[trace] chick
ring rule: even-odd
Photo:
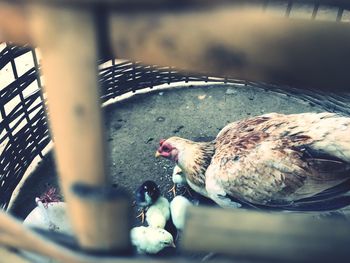
[[[67,212],[66,203],[61,201],[62,198],[55,187],[51,187],[39,197],[35,197],[35,202],[37,206],[30,213],[25,219],[23,223],[32,226],[42,228],[47,230],[59,232],[68,234],[72,234],[73,230],[68,217]]]
[[[186,179],[186,178],[182,172],[182,169],[178,166],[176,165],[173,170],[172,176],[173,186],[168,192],[172,192],[175,197],[176,195],[176,187],[178,184],[181,185],[187,184]]]
[[[157,228],[164,228],[170,216],[169,202],[167,199],[160,195],[160,191],[158,185],[153,181],[146,181],[136,190],[136,203],[143,208],[143,212],[140,214],[144,214],[144,210],[147,209],[146,215],[146,220],[149,226]]]
[[[173,187],[167,192],[172,192],[175,198],[176,194],[176,187],[177,185],[181,186],[185,186],[185,192],[189,192],[187,193],[192,196],[187,187],[187,184],[186,177],[181,168],[177,165],[176,165],[173,170],[172,176],[172,180],[174,184]]]
[[[184,227],[185,218],[186,210],[188,207],[192,205],[192,203],[186,198],[182,196],[177,196],[171,201],[170,206],[171,215],[173,223],[178,230],[182,230]]]
[[[141,226],[132,228],[130,233],[131,241],[132,245],[136,247],[138,253],[145,254],[143,253],[155,254],[159,252],[166,247],[175,247],[172,235],[164,229]]]
[[[160,195],[160,191],[157,185],[157,184],[152,181],[145,181],[136,191],[136,199],[135,201],[137,205],[141,207],[141,213],[136,218],[141,217],[142,224],[144,222],[145,214],[145,212],[149,206],[156,202]]]
[[[68,218],[67,212],[66,203],[57,201],[49,202],[48,199],[36,198],[35,201],[37,205],[24,220],[22,224],[32,227],[42,228],[51,232],[62,233],[66,234],[73,235],[73,231],[72,227]],[[43,256],[30,252],[22,250],[21,254],[32,262],[51,263],[56,262],[56,261],[45,256]]]
[[[158,186],[154,181],[148,180],[147,179],[136,191],[136,203],[140,206],[145,208],[151,205],[156,202],[160,195],[160,191]]]
[[[37,207],[31,211],[29,215],[25,219],[23,223],[30,226],[37,227],[53,231],[61,232],[69,234],[73,234],[73,230],[67,215],[66,203],[62,202],[57,202],[43,203],[40,198],[36,198],[35,200]]]

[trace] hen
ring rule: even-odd
[[[162,156],[175,162],[182,170],[190,187],[197,192],[210,198],[222,207],[233,207],[238,202],[246,206],[273,209],[300,210],[322,210],[337,209],[350,203],[350,197],[345,194],[350,188],[350,118],[330,113],[309,113],[288,115],[273,113],[250,118],[229,124],[221,130],[214,141],[208,142],[195,142],[177,137],[172,137],[166,140],[161,140],[155,156]]]

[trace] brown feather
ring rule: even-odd
[[[169,142],[176,146],[180,153],[179,165],[184,172],[189,183],[198,191],[209,196],[217,191],[217,186],[227,195],[244,202],[267,206],[283,205],[287,206],[299,200],[307,200],[314,197],[322,203],[323,198],[329,198],[340,193],[337,187],[340,186],[350,178],[350,118],[344,117],[329,113],[310,113],[286,115],[273,113],[262,116],[255,117],[232,123],[223,128],[214,142],[206,143],[198,143],[176,137],[168,138]],[[328,193],[323,195],[323,191]]]
[[[253,203],[265,205],[269,203],[280,202],[287,202],[311,196],[343,182],[348,176],[344,172],[338,173],[331,171],[326,173],[322,171],[314,158],[306,158],[302,150],[306,147],[311,147],[314,142],[321,139],[317,137],[311,138],[310,132],[301,130],[300,125],[295,125],[291,116],[275,114],[273,117],[265,118],[258,117],[231,124],[229,129],[217,137],[216,144],[216,153],[213,157],[211,165],[219,167],[217,177],[221,179],[224,190],[233,197],[246,200]],[[332,159],[323,159],[323,166],[333,165],[346,167],[344,160],[336,162]],[[240,162],[219,162],[224,158],[229,161],[230,156],[238,156]],[[346,119],[345,123],[349,126],[350,120]],[[230,141],[230,147],[226,146],[228,141]],[[344,171],[349,171],[348,166]],[[250,124],[256,124],[252,128]]]

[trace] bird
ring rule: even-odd
[[[173,185],[171,189],[167,192],[172,192],[175,198],[176,194],[176,188],[177,184],[182,185],[187,184],[186,179],[186,178],[182,172],[181,168],[177,165],[176,164],[173,170],[172,177]]]
[[[72,227],[68,218],[67,211],[66,202],[57,202],[43,203],[40,198],[34,198],[37,205],[28,215],[24,220],[23,224],[48,230],[53,231],[69,234],[73,233]]]
[[[182,172],[181,168],[177,165],[175,165],[172,175],[173,186],[172,187],[168,192],[172,192],[174,197],[176,196],[176,186],[185,187],[185,192],[181,194],[183,194],[186,192],[191,196],[192,196],[191,192],[188,190],[186,178],[185,174]]]
[[[73,236],[73,229],[69,219],[68,219],[66,203],[58,200],[55,196],[55,191],[50,190],[40,197],[35,197],[35,202],[37,206],[27,215],[23,222],[24,225],[43,229],[56,233],[62,233],[67,234]],[[42,256],[26,251],[22,250],[21,253],[32,262],[45,262],[50,263],[54,261],[46,256]],[[47,200],[56,200],[51,202]]]
[[[160,191],[158,186],[155,182],[148,180],[147,180],[140,185],[136,191],[135,197],[136,196],[135,204],[141,207],[141,213],[136,218],[141,217],[142,224],[144,222],[145,214],[145,212],[149,206],[156,202],[160,195]]]
[[[184,226],[186,211],[188,207],[192,205],[192,203],[186,198],[183,196],[179,195],[174,197],[172,201],[170,203],[170,208],[172,221],[177,230],[183,230]]]
[[[149,226],[156,228],[164,228],[166,224],[170,217],[170,213],[169,202],[165,197],[161,196],[159,188],[157,184],[153,181],[147,180],[137,189],[136,194],[136,203],[143,208],[143,210],[147,209],[144,215]]]
[[[73,233],[72,227],[68,218],[67,211],[66,203],[61,201],[62,197],[57,193],[57,189],[53,187],[49,187],[40,197],[35,198],[36,207],[30,212],[24,220],[23,224],[41,228],[48,230],[53,231],[69,234]]]
[[[161,156],[176,163],[184,172],[188,185],[195,191],[211,199],[220,206],[226,208],[243,206],[250,208],[280,210],[305,211],[314,211],[333,210],[350,204],[348,193],[350,189],[350,118],[338,114],[325,112],[321,113],[307,112],[309,113],[287,114],[272,113],[248,118],[230,123],[219,132],[215,139],[209,142],[196,142],[178,137],[172,137],[160,140],[159,146],[156,152],[156,158]]]
[[[131,228],[130,235],[132,245],[136,247],[138,253],[143,254],[147,253],[150,254],[155,254],[159,252],[166,247],[176,247],[174,243],[173,236],[167,231],[161,228],[157,228],[141,226]]]

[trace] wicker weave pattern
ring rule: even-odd
[[[1,115],[0,132],[0,147],[1,152],[0,157],[0,205],[5,209],[14,189],[23,176],[26,170],[32,161],[36,156],[42,156],[42,151],[50,140],[48,132],[47,126],[41,93],[37,83],[37,70],[33,67],[28,70],[20,76],[17,70],[15,60],[21,56],[33,52],[29,47],[15,47],[8,44],[0,53],[0,71],[6,66],[11,65],[12,72],[7,73],[12,74],[15,80],[5,87],[1,87],[0,94],[0,111]]]
[[[0,51],[0,70],[11,67],[14,81],[8,84],[0,83],[0,207],[6,208],[13,191],[22,178],[34,158],[43,156],[42,152],[51,140],[49,133],[45,111],[45,100],[42,92],[36,59],[34,51],[28,47],[19,47],[7,45]],[[277,92],[289,96],[293,96],[323,108],[328,111],[350,115],[350,94],[328,94],[307,90],[302,91],[289,87],[283,87],[260,83],[256,83],[227,78],[215,78],[206,76],[192,75],[181,73],[170,67],[145,66],[140,63],[125,62],[117,64],[112,60],[112,66],[107,67],[100,70],[101,100],[103,102],[129,92],[134,92],[140,89],[149,88],[159,85],[182,81],[198,81],[227,83],[252,86]],[[307,3],[309,11],[304,18],[315,19],[322,19],[322,13],[332,14],[333,20],[340,21],[350,21],[349,6],[326,8],[318,3],[313,4],[306,0],[302,1],[280,1],[279,7],[282,16],[293,17],[298,17],[297,12],[301,2]],[[19,75],[16,59],[29,53],[33,54],[34,66]],[[276,1],[266,1],[263,7],[266,12]]]
[[[39,156],[42,157],[42,150],[47,146],[51,139],[49,133],[48,128],[41,91],[39,89],[23,99],[7,114],[4,109],[4,105],[20,94],[31,84],[37,81],[37,71],[33,68],[6,87],[0,91],[0,96],[1,102],[0,109],[2,120],[0,124],[1,133],[0,140],[1,149],[0,162],[0,205],[6,207],[13,191],[23,176],[26,170],[35,157]],[[154,87],[163,84],[168,84],[180,81],[216,82],[250,86],[277,92],[289,96],[293,96],[321,107],[328,111],[337,112],[350,115],[350,106],[349,108],[350,95],[342,95],[328,94],[312,91],[304,90],[301,94],[300,90],[289,87],[283,87],[260,83],[240,81],[230,78],[218,78],[203,76],[194,76],[182,74],[171,68],[152,66],[143,66],[139,63],[124,62],[105,68],[100,71],[101,92],[101,101],[103,102],[129,92],[134,92],[141,89]],[[0,57],[0,61],[3,61],[3,57]]]

